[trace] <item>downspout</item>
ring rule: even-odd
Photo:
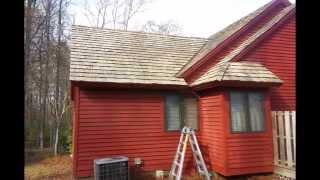
[[[191,87],[189,87],[191,92],[196,98],[197,103],[197,107],[198,115],[197,114],[198,118],[197,116],[198,120],[197,125],[198,127],[196,131],[199,133],[200,127],[200,104],[199,103],[200,99],[200,95],[195,92]]]
[[[190,87],[189,86],[191,93],[192,91],[192,94],[196,96],[198,100],[200,99],[200,95],[199,95]]]

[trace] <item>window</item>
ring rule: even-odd
[[[187,126],[196,129],[198,128],[198,113],[197,102],[196,98],[187,98],[183,99],[181,96],[177,95],[166,95],[165,98],[165,120],[166,130],[171,131],[181,130],[183,126]]]
[[[195,98],[185,98],[184,101],[184,122],[187,127],[190,127],[194,129],[198,129],[198,110],[197,99]]]
[[[166,129],[170,131],[175,130],[179,130],[181,129],[183,125],[182,126],[181,108],[181,100],[180,96],[176,95],[166,95],[165,98],[165,115],[166,125]]]
[[[264,115],[263,100],[264,98],[262,93],[256,92],[231,92],[230,94],[231,116],[231,128],[232,132],[255,132],[264,131],[264,123],[265,125]]]

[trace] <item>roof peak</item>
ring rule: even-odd
[[[206,44],[199,52],[196,56],[191,59],[188,63],[184,65],[176,75],[177,77],[181,77],[185,74],[190,72],[188,71],[193,71],[194,67],[201,63],[204,58],[213,51],[216,51],[226,44],[230,43],[233,39],[237,39],[236,37],[240,35],[242,30],[248,28],[251,24],[255,23],[257,19],[261,17],[266,15],[266,13],[275,7],[282,4],[285,8],[286,7],[290,6],[292,4],[287,0],[273,0],[269,2],[258,8],[254,11],[241,18],[223,29],[215,33],[208,38],[208,42]]]
[[[135,30],[124,30],[120,29],[102,28],[94,27],[90,26],[80,25],[72,25],[72,29],[77,28],[84,28],[96,30],[105,31],[109,31],[123,33],[131,33],[138,34],[153,35],[166,37],[181,38],[193,39],[210,40],[207,38],[192,36],[174,35],[167,34],[164,34],[152,32],[147,32]]]

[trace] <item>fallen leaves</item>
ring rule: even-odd
[[[55,179],[59,180],[66,179],[72,179],[72,160],[70,156],[68,155],[60,155],[62,156],[53,157],[49,157],[40,161],[36,163],[30,164],[25,166],[25,179],[31,180],[46,179]]]

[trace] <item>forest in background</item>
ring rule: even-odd
[[[24,44],[25,54],[25,77],[24,75],[25,88],[25,149],[40,149],[38,150],[51,149],[56,155],[58,152],[69,151],[71,139],[70,101],[69,94],[70,84],[68,79],[69,69],[69,58],[70,54],[67,42],[70,37],[67,30],[70,25],[67,14],[67,8],[70,2],[69,0],[25,0]]]
[[[25,152],[34,151],[48,151],[54,154],[71,152],[72,138],[72,128],[69,73],[70,53],[68,42],[70,39],[70,30],[74,18],[68,13],[68,9],[71,3],[77,0],[24,0],[25,13],[24,22],[24,46],[25,56],[24,60],[25,72],[24,78],[25,86],[25,94],[24,98],[25,104],[24,124],[25,130]],[[132,18],[141,12],[147,3],[152,3],[152,1],[140,0],[94,0],[94,6],[84,5],[85,15],[89,20],[90,25],[99,28],[105,28],[129,30]],[[181,30],[180,26],[176,23],[169,20],[164,23],[158,23],[150,19],[141,27],[141,31],[165,34],[179,34]]]

